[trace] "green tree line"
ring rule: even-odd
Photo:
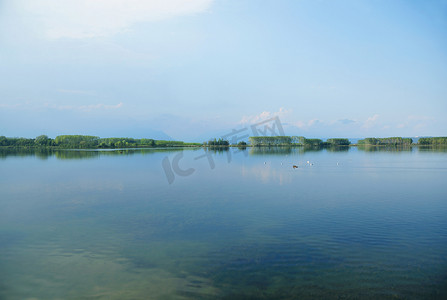
[[[209,142],[204,142],[203,145],[206,146],[228,146],[230,145],[229,141],[225,140],[221,138],[220,137],[217,141],[215,138],[212,140],[207,141]]]
[[[291,145],[292,141],[292,137],[288,136],[257,136],[253,137],[249,137],[249,140],[252,146],[274,146],[287,145]]]
[[[79,135],[61,135],[53,139],[45,135],[41,135],[35,138],[11,137],[0,136],[0,147],[52,147],[68,149],[125,148],[164,147],[200,146],[202,144],[196,143],[187,143],[180,141],[175,141],[159,140],[144,138],[140,139],[128,138],[101,138],[97,136]],[[347,146],[352,143],[346,138],[331,138],[324,142],[320,139],[309,139],[302,136],[257,136],[248,138],[252,146],[294,146],[319,147]],[[358,145],[385,145],[392,146],[401,145],[405,146],[413,144],[413,140],[409,138],[396,137],[382,138],[369,137],[358,141]],[[419,138],[418,145],[447,145],[447,137],[429,137],[425,138]],[[221,138],[217,140],[215,139],[203,143],[204,146],[231,146],[228,141]],[[245,142],[239,142],[239,146],[245,145]]]
[[[25,138],[9,138],[4,136],[0,136],[0,146],[7,147],[54,147],[68,149],[85,149],[108,148],[130,148],[153,147],[172,147],[195,146],[201,146],[197,143],[185,143],[181,141],[172,141],[148,139],[144,138],[143,139],[125,138],[101,138],[96,136],[80,135],[63,135],[57,136],[54,140],[45,135],[41,135],[33,139]]]
[[[411,145],[414,141],[410,138],[395,137],[383,138],[376,138],[372,137],[374,138],[366,138],[358,141],[358,145],[388,145],[392,146],[399,145]]]
[[[447,137],[428,137],[426,138],[420,138],[417,142],[421,145],[447,145]]]
[[[351,142],[346,138],[330,138],[332,139],[329,139],[325,142],[329,145],[338,146],[347,146],[351,144]]]
[[[302,136],[258,136],[254,137],[250,137],[249,140],[252,146],[288,146],[295,145],[312,147],[333,146],[346,146],[350,145],[349,139],[345,138],[333,138],[329,139],[325,142],[320,139],[309,139]]]

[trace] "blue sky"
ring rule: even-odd
[[[89,134],[101,136],[164,137],[163,133],[175,139],[200,142],[273,116],[279,116],[287,135],[303,135],[307,137],[428,136],[447,136],[447,1],[380,1],[214,0],[0,0],[0,135],[34,137],[38,135]]]

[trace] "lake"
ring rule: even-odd
[[[0,299],[441,299],[447,296],[447,149],[417,148],[363,148],[349,147],[340,149],[256,148],[222,150],[184,149],[146,149],[103,151],[0,150]]]

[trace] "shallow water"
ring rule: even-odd
[[[296,148],[229,150],[201,150],[43,151],[26,151],[0,150],[0,299],[303,299],[307,298],[386,299],[441,299],[447,296],[447,152],[442,149],[420,148],[351,148],[336,150],[307,150]],[[177,156],[179,170],[191,169],[191,174],[181,177],[172,164]],[[164,172],[167,166],[172,169],[170,175]]]

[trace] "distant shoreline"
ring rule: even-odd
[[[317,148],[364,147],[401,147],[424,146],[447,146],[447,137],[437,137],[419,138],[416,144],[412,138],[393,137],[383,138],[367,138],[358,140],[356,144],[352,144],[348,138],[330,138],[325,141],[318,139],[309,139],[302,136],[261,136],[249,137],[249,143],[240,140],[237,144],[232,144],[227,140],[222,139],[216,140],[216,139],[201,143],[147,139],[123,138],[101,138],[96,136],[74,135],[66,135],[58,136],[54,139],[50,138],[44,134],[35,138],[9,138],[4,136],[0,136],[0,149],[8,148],[62,149],[107,149],[111,150],[116,149],[131,149],[180,148],[215,148],[236,147],[240,148],[253,147],[294,147]]]
[[[363,145],[355,144],[339,146],[314,146],[298,145],[294,144],[290,145],[247,145],[243,146],[237,145],[212,146],[196,145],[165,146],[157,147],[149,147],[145,146],[137,147],[108,148],[67,148],[55,146],[0,146],[0,150],[3,149],[26,149],[57,150],[90,150],[117,151],[124,150],[155,149],[153,150],[162,149],[180,149],[189,148],[194,149],[203,148],[212,149],[235,148],[295,148],[318,149],[336,149],[356,147],[359,148],[398,148],[421,147],[447,147],[447,144],[432,145],[416,144],[417,143],[409,145]]]

